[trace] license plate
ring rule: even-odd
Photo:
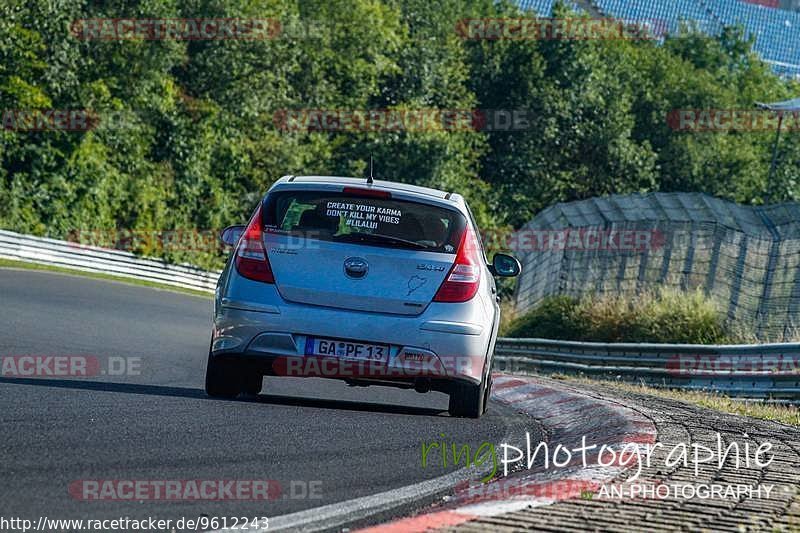
[[[389,350],[389,346],[354,342],[331,339],[308,337],[306,341],[305,352],[306,355],[326,356],[341,358],[362,360],[384,362],[388,362]]]

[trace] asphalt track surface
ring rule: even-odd
[[[39,271],[0,269],[0,356],[43,355],[94,355],[105,370],[109,358],[138,358],[139,374],[59,378],[0,377],[0,480],[0,513],[5,517],[111,519],[118,517],[172,519],[206,516],[277,516],[402,487],[450,473],[452,469],[421,467],[421,442],[444,441],[477,446],[484,441],[500,443],[511,427],[510,417],[494,404],[479,421],[447,416],[447,396],[382,387],[352,388],[332,379],[266,378],[259,398],[232,400],[207,399],[202,388],[209,340],[212,306],[211,299],[120,283]],[[80,501],[69,494],[68,485],[81,480],[276,480],[283,489],[280,497],[272,501]],[[538,441],[541,431],[531,422],[524,427]],[[308,486],[316,487],[319,498],[303,497]]]

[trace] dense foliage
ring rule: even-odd
[[[553,202],[635,191],[702,191],[746,203],[800,198],[800,144],[794,134],[786,135],[775,183],[766,184],[771,152],[772,133],[691,133],[671,130],[665,118],[672,108],[752,108],[754,100],[769,101],[798,96],[798,87],[777,78],[752,52],[736,28],[713,40],[690,32],[659,43],[651,40],[467,40],[455,28],[463,18],[521,16],[514,5],[484,0],[186,0],[96,1],[78,0],[5,0],[0,7],[0,110],[84,109],[125,118],[87,131],[0,131],[0,227],[63,238],[77,231],[123,228],[134,230],[211,229],[244,220],[266,188],[282,174],[362,175],[371,153],[380,177],[461,191],[470,201],[480,224],[487,228],[514,227]],[[377,109],[525,109],[530,123],[524,131],[297,132],[276,128],[275,112],[286,109]],[[300,29],[275,39],[206,41],[158,40],[82,40],[69,33],[73,20],[104,18],[272,17]],[[140,250],[207,265],[218,261],[216,252],[157,250],[145,241]],[[560,6],[557,15],[571,16]]]

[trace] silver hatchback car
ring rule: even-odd
[[[519,262],[509,255],[496,254],[489,265],[470,211],[461,195],[411,185],[370,179],[312,176],[286,176],[277,181],[258,204],[247,226],[231,226],[223,231],[221,240],[234,248],[217,284],[212,337],[206,375],[206,393],[216,397],[233,397],[241,393],[259,394],[264,375],[344,379],[349,385],[387,385],[448,393],[450,415],[478,418],[485,411],[491,389],[492,357],[500,313],[494,276],[517,276],[521,268]]]

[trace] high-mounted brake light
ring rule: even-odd
[[[389,191],[370,189],[366,188],[352,187],[343,187],[343,193],[350,194],[355,196],[364,197],[369,197],[387,199],[391,199],[391,194]]]
[[[452,303],[465,302],[473,298],[477,292],[480,282],[481,261],[479,247],[476,236],[469,223],[462,236],[453,266],[434,297],[434,301]]]
[[[235,255],[235,265],[238,272],[244,277],[256,281],[271,283],[275,282],[273,273],[263,243],[262,220],[261,214],[262,210],[260,203],[250,220],[238,243]]]

